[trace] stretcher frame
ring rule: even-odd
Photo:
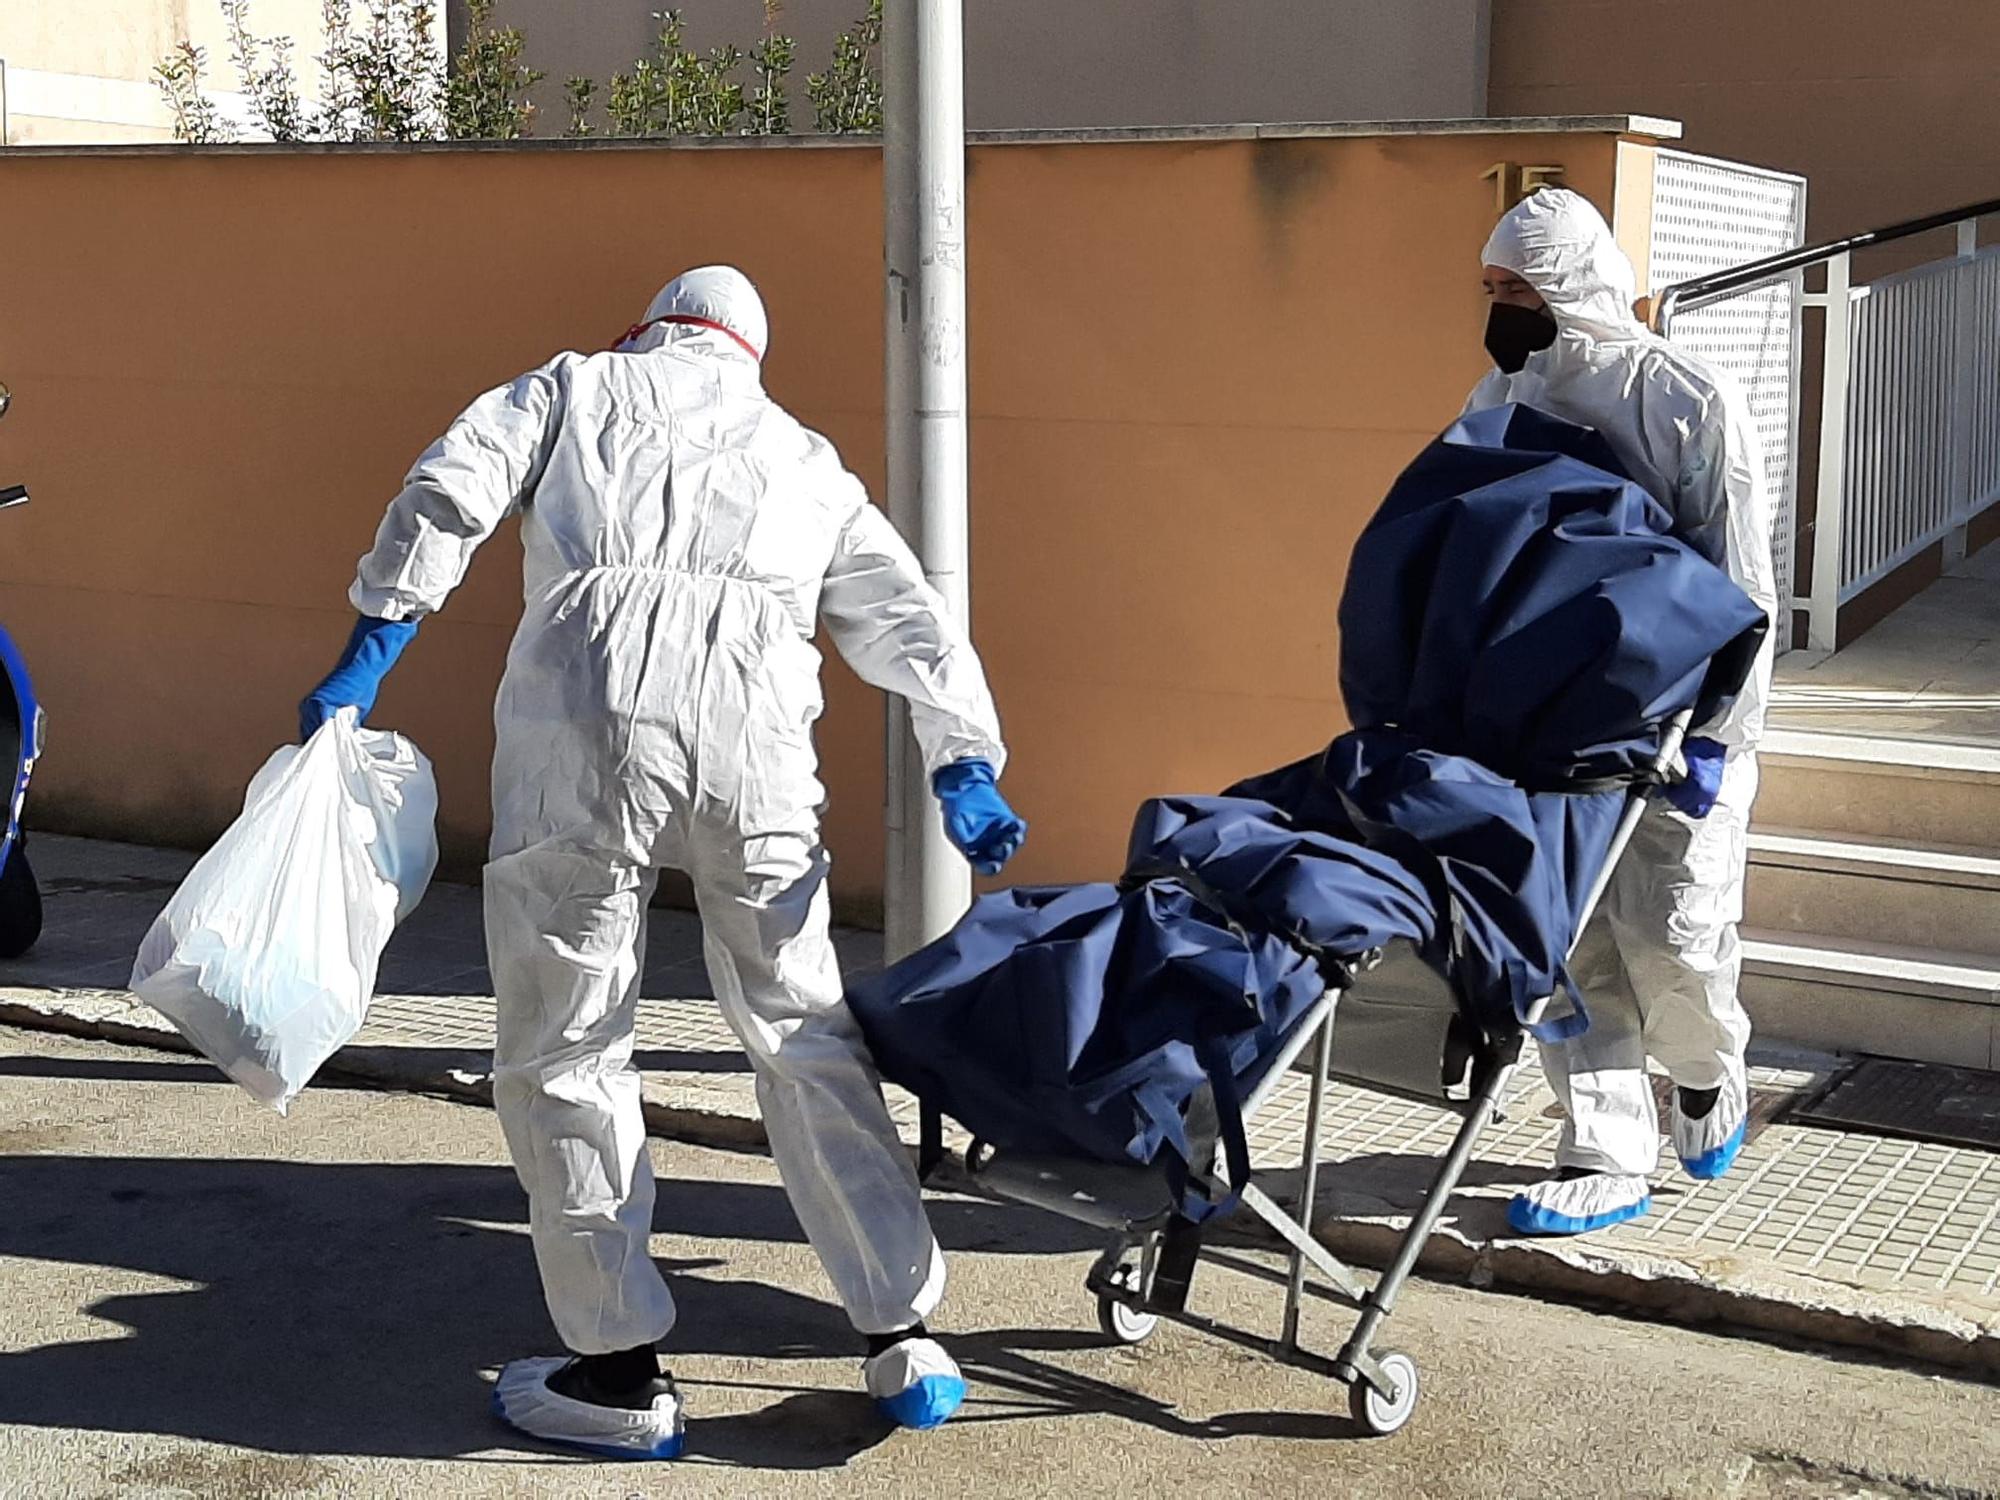
[[[1334,1026],[1340,1001],[1356,981],[1351,974],[1328,976],[1327,990],[1289,1032],[1275,1060],[1242,1104],[1247,1128],[1309,1047],[1312,1053],[1298,1196],[1289,1204],[1278,1201],[1257,1171],[1240,1188],[1240,1205],[1284,1244],[1289,1257],[1280,1331],[1275,1342],[1256,1339],[1186,1310],[1184,1296],[1160,1296],[1161,1253],[1174,1215],[1156,1170],[1065,1158],[997,1152],[981,1161],[969,1156],[966,1167],[982,1189],[1110,1232],[1112,1239],[1086,1276],[1086,1287],[1098,1300],[1100,1328],[1114,1343],[1135,1344],[1150,1336],[1161,1319],[1263,1348],[1282,1362],[1327,1372],[1347,1388],[1351,1419],[1368,1435],[1385,1436],[1403,1428],[1414,1412],[1419,1392],[1418,1368],[1411,1356],[1376,1342],[1488,1126],[1502,1118],[1499,1106],[1521,1061],[1528,1028],[1542,1019],[1554,997],[1538,1000],[1522,1022],[1486,1038],[1473,1054],[1470,1095],[1462,1101],[1426,1100],[1462,1119],[1387,1267],[1369,1284],[1313,1235],[1327,1086],[1334,1074]],[[1684,712],[1668,724],[1651,777],[1632,785],[1611,842],[1580,909],[1577,939],[1593,918],[1650,797],[1677,766],[1691,715]],[[1310,1279],[1316,1277],[1335,1300],[1359,1314],[1351,1332],[1330,1363],[1301,1349],[1298,1329]],[[1370,1086],[1369,1080],[1343,1071],[1341,1081]]]

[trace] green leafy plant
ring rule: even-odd
[[[684,18],[679,9],[653,13],[658,26],[652,56],[635,61],[630,72],[617,75],[611,81],[607,108],[615,133],[630,136],[712,135],[730,133],[745,110],[744,88],[730,77],[744,59],[741,50],[733,46],[715,48],[705,57],[686,47]]]
[[[765,35],[749,54],[756,85],[748,95],[749,118],[745,129],[748,134],[781,135],[790,132],[790,113],[785,80],[794,66],[796,55],[795,39],[777,30],[781,7],[777,0],[765,0]]]
[[[598,91],[598,84],[586,76],[573,76],[566,80],[564,88],[569,117],[564,134],[570,138],[587,138],[596,133],[588,116]]]
[[[654,12],[657,28],[652,56],[637,59],[629,72],[615,74],[610,82],[606,109],[615,135],[646,136],[674,133],[682,113],[683,29],[678,11]]]
[[[444,70],[432,44],[437,13],[433,0],[367,0],[368,22],[359,32],[350,32],[332,66],[347,75],[355,105],[353,132],[347,139],[399,141],[433,140],[441,136]]]
[[[691,133],[701,135],[725,135],[735,132],[746,108],[745,87],[731,77],[742,64],[746,54],[732,44],[713,49],[700,63],[694,78],[690,115]]]
[[[252,118],[275,141],[298,141],[312,138],[317,124],[300,99],[291,58],[293,44],[291,38],[259,39],[249,30],[249,0],[222,0],[221,7],[229,34],[232,57]]]
[[[175,139],[195,144],[208,144],[230,140],[233,134],[215,104],[202,93],[202,77],[207,63],[206,50],[183,40],[153,69],[153,82],[165,97],[174,117]]]
[[[642,136],[650,133],[649,127],[655,111],[653,97],[656,86],[651,76],[652,64],[641,58],[629,73],[615,73],[610,80],[606,102],[606,112],[611,134],[619,136]]]
[[[525,40],[518,26],[493,27],[492,14],[497,0],[467,0],[468,22],[464,43],[452,65],[443,96],[447,132],[454,139],[519,139],[530,134],[535,107],[523,96],[546,75],[523,64]]]
[[[352,33],[350,0],[322,0],[321,14],[324,45],[317,59],[322,71],[325,90],[316,132],[318,138],[335,140],[358,139],[360,108],[354,81],[343,62],[355,46]]]
[[[866,14],[850,29],[837,34],[830,68],[807,77],[807,96],[815,109],[816,128],[824,134],[873,133],[881,131],[883,91],[877,65],[883,27],[883,0],[869,0]]]
[[[448,69],[435,43],[438,12],[435,0],[366,0],[366,14],[357,28],[351,0],[320,0],[325,41],[317,59],[325,79],[324,97],[316,110],[300,97],[290,38],[259,39],[250,28],[251,0],[220,0],[235,63],[253,120],[275,141],[437,140],[446,130]],[[199,72],[179,50],[155,71],[163,89],[179,89],[187,98],[176,107],[177,129],[206,129],[201,120],[217,117],[213,103],[201,97]]]
[[[252,0],[218,0],[227,23],[232,55],[253,121],[274,140],[413,141],[440,139],[518,139],[530,133],[535,111],[526,94],[546,75],[527,65],[527,43],[519,27],[494,25],[497,0],[467,0],[469,26],[457,55],[446,60],[435,44],[438,0],[359,0],[322,0],[324,97],[316,109],[300,95],[290,38],[259,38],[251,28]],[[797,62],[796,42],[779,29],[780,0],[763,0],[764,34],[748,52],[727,44],[701,54],[688,47],[682,10],[655,11],[656,32],[648,54],[611,79],[602,104],[610,133],[631,136],[785,135],[793,128],[788,80]],[[820,132],[865,133],[881,130],[883,96],[879,70],[884,0],[868,0],[866,14],[836,37],[830,66],[808,77],[805,90]],[[202,142],[232,139],[232,127],[203,89],[203,51],[184,42],[154,69],[154,81],[173,108],[177,138]],[[572,76],[564,85],[568,137],[594,136],[599,87],[593,79]]]

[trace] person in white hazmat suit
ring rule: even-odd
[[[675,1457],[683,1441],[681,1402],[654,1349],[676,1321],[672,1296],[648,1254],[655,1196],[632,1048],[647,906],[662,866],[692,876],[715,995],[754,1065],[760,1106],[787,1193],[854,1326],[867,1342],[864,1385],[895,1422],[929,1428],[952,1414],[966,1389],[956,1365],[923,1327],[943,1292],[944,1264],[842,985],[831,940],[813,725],[822,708],[816,621],[865,681],[905,697],[954,842],[983,872],[994,873],[1019,847],[1027,829],[997,793],[1001,732],[979,659],[901,538],[826,442],[764,393],[765,309],[741,272],[712,266],[677,277],[611,352],[563,355],[478,399],[417,462],[361,564],[350,598],[362,617],[339,668],[301,707],[306,732],[344,704],[365,710],[416,621],[439,608],[503,517],[522,515],[526,606],[497,699],[492,858],[484,877],[487,939],[498,1004],[494,1098],[529,1205],[533,1243],[555,1329],[574,1357],[511,1362],[494,1390],[497,1413],[534,1437],[628,1457]]]
[[[1671,1131],[1684,1170],[1700,1180],[1722,1176],[1741,1149],[1748,1110],[1744,1055],[1751,1028],[1737,996],[1748,819],[1759,779],[1756,758],[1769,692],[1777,610],[1770,514],[1756,437],[1745,397],[1725,375],[1646,329],[1634,316],[1634,272],[1596,208],[1572,190],[1544,189],[1524,199],[1501,220],[1483,251],[1483,276],[1491,301],[1486,343],[1497,367],[1474,389],[1466,411],[1517,401],[1598,430],[1634,479],[1666,506],[1679,536],[1724,570],[1774,622],[1748,683],[1718,723],[1693,726],[1685,753],[1687,777],[1648,807],[1571,966],[1587,1002],[1589,1029],[1570,1042],[1541,1048],[1545,1070],[1567,1116],[1552,1177],[1517,1196],[1509,1220],[1520,1233],[1573,1235],[1646,1213],[1660,1139],[1647,1055],[1661,1062],[1674,1084]]]

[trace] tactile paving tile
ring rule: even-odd
[[[489,1052],[493,1044],[495,1004],[491,996],[455,996],[378,994],[370,1003],[366,1022],[356,1038],[357,1044],[419,1046]]]
[[[1323,1108],[1321,1158],[1328,1163],[1382,1155],[1440,1157],[1460,1125],[1460,1116],[1443,1109],[1342,1084],[1329,1083]],[[1298,1166],[1302,1156],[1310,1090],[1309,1075],[1292,1072],[1280,1081],[1246,1130],[1254,1167],[1264,1170]],[[1502,1118],[1481,1134],[1479,1155],[1524,1164],[1548,1157],[1560,1126],[1541,1117],[1535,1082],[1517,1073],[1501,1106]]]
[[[1689,1243],[1708,1251],[1756,1251],[1784,1267],[1854,1284],[1892,1288],[1926,1288],[1992,1296],[2000,1279],[2000,1240],[1993,1231],[2000,1214],[2000,1156],[1985,1151],[1780,1125],[1746,1152],[1728,1178],[1684,1193],[1664,1211],[1611,1232],[1610,1242]]]
[[[1719,1182],[1697,1183],[1681,1174],[1670,1150],[1664,1151],[1651,1215],[1590,1237],[1592,1244],[1699,1256],[1731,1251],[1756,1253],[1787,1269],[1856,1285],[1888,1289],[1941,1290],[1983,1297],[2000,1295],[2000,1152],[1808,1128],[1788,1122],[1772,1122],[1747,1144],[1734,1170]],[[1442,1155],[1460,1118],[1443,1110],[1338,1084],[1328,1086],[1321,1147],[1327,1182],[1338,1185],[1342,1164],[1389,1154],[1434,1160]],[[1560,1129],[1560,1115],[1536,1068],[1518,1071],[1502,1104],[1503,1119],[1482,1132],[1474,1158],[1490,1170],[1460,1190],[1471,1198],[1507,1193],[1547,1171]],[[1309,1082],[1303,1074],[1285,1079],[1250,1128],[1253,1161],[1262,1170],[1297,1166],[1301,1156]],[[1811,1073],[1754,1069],[1752,1093],[1782,1098],[1813,1081]]]

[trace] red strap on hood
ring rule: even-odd
[[[745,338],[719,321],[691,314],[669,314],[644,322],[634,324],[610,347],[614,350],[655,326],[662,325],[693,326],[721,333],[731,339],[761,365],[762,354]]]

